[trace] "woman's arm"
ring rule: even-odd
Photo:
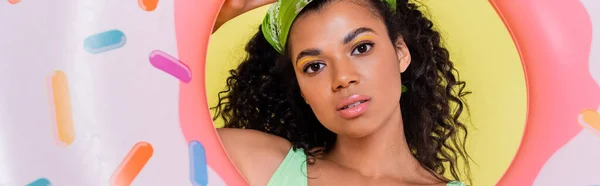
[[[285,139],[280,137],[255,130],[246,129],[218,128],[217,132],[224,148],[231,160],[250,185],[266,185],[287,154],[292,144]],[[213,33],[228,21],[242,14],[262,6],[275,2],[277,0],[225,0],[217,18],[213,29]]]
[[[213,33],[220,28],[223,24],[232,19],[242,14],[262,6],[275,2],[277,0],[226,0],[218,15],[213,31]]]
[[[243,176],[244,176],[250,185],[266,185],[287,154],[291,147],[291,143],[285,139],[280,137],[255,130],[247,129],[219,128],[216,130],[229,157]]]

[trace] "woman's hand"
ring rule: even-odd
[[[213,31],[213,33],[220,28],[223,24],[232,19],[242,14],[259,7],[275,2],[277,0],[226,0],[218,15]]]

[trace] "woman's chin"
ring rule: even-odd
[[[338,137],[351,138],[362,138],[366,137],[375,133],[376,129],[376,127],[372,126],[349,126],[345,128],[344,129],[344,130],[337,133]]]

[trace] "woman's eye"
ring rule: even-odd
[[[371,43],[365,43],[358,45],[354,50],[352,53],[354,55],[356,55],[368,52],[372,47],[374,45]]]
[[[310,74],[320,71],[324,66],[324,64],[320,63],[311,63],[313,64],[308,64],[305,68],[305,73],[309,73]]]

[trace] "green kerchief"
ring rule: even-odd
[[[266,39],[279,53],[283,54],[287,38],[292,24],[296,17],[302,10],[305,7],[314,0],[279,0],[272,4],[265,17],[262,23],[262,30],[263,34]],[[396,5],[396,0],[385,0],[395,11]]]

